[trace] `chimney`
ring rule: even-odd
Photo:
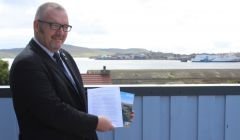
[[[100,74],[103,75],[109,75],[110,74],[110,70],[107,70],[105,65],[104,67],[103,65],[103,70],[101,70]]]

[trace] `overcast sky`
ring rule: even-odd
[[[65,7],[69,16],[69,21],[73,28],[69,34],[65,43],[78,46],[92,48],[143,48],[154,51],[180,53],[180,54],[201,53],[219,53],[240,52],[240,4],[239,0],[54,0]],[[0,0],[0,15],[1,19],[0,26],[0,49],[7,48],[15,48],[24,47],[33,35],[32,24],[37,7],[46,0]]]

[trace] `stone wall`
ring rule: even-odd
[[[240,83],[240,70],[238,69],[180,69],[176,70],[170,69],[165,70],[167,69],[161,70],[163,69],[159,70],[111,70],[110,73],[111,78],[113,84],[216,84],[225,83],[223,84],[230,83]],[[91,73],[98,73],[101,71],[93,70],[88,71]]]

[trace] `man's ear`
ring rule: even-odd
[[[33,23],[33,27],[35,31],[35,32],[39,32],[39,22],[36,20],[35,19]]]

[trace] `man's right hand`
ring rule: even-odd
[[[98,122],[96,130],[99,131],[104,132],[105,131],[109,131],[114,129],[114,127],[110,121],[110,119],[109,121],[106,117],[100,116],[98,116]]]

